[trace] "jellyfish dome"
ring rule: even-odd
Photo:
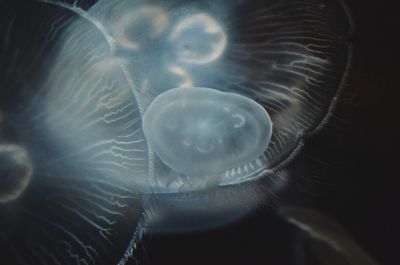
[[[32,174],[33,169],[32,164],[25,150],[18,146],[14,145],[0,145],[0,203],[7,203],[16,199],[23,194],[25,190],[29,185]]]
[[[289,185],[291,173],[285,168],[301,149],[306,138],[318,132],[329,118],[341,91],[351,57],[351,50],[347,38],[352,28],[346,9],[341,0],[249,0],[187,0],[106,0],[90,1],[49,0],[27,1],[17,0],[0,3],[0,35],[2,39],[0,54],[0,108],[5,114],[2,119],[0,139],[0,163],[5,155],[17,164],[6,165],[25,166],[12,180],[13,187],[0,189],[0,226],[7,232],[0,239],[0,248],[10,264],[126,264],[144,233],[172,233],[214,228],[237,220],[254,210],[264,199],[276,194]]]
[[[246,164],[258,158],[267,149],[272,131],[272,125],[269,115],[262,106],[250,99],[236,94],[223,92],[208,88],[175,88],[161,94],[154,100],[145,113],[143,121],[144,135],[154,151],[166,165],[177,172],[205,183],[213,181],[205,178],[210,178],[232,168]]]

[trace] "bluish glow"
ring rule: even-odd
[[[16,263],[31,264],[24,259],[32,258],[34,264],[67,264],[124,264],[146,227],[157,233],[188,231],[215,227],[234,221],[253,210],[259,202],[286,187],[290,174],[284,168],[299,150],[307,136],[317,131],[330,115],[347,67],[349,55],[348,45],[344,40],[348,30],[345,13],[339,1],[301,0],[281,1],[204,0],[170,1],[128,0],[73,1],[44,0],[30,3],[28,10],[1,9],[0,33],[3,38],[1,58],[1,89],[20,89],[22,101],[16,105],[27,108],[15,114],[3,116],[4,129],[12,129],[10,135],[19,141],[18,148],[1,138],[0,153],[23,165],[34,164],[34,173],[29,166],[11,178],[17,188],[0,190],[0,220],[2,227],[28,227],[23,235],[17,228],[11,231],[10,236],[21,240],[18,254],[7,236],[0,238],[1,245]],[[2,208],[15,206],[16,216],[9,216]],[[35,16],[25,16],[35,10]]]

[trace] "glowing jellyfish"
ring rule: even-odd
[[[117,22],[112,26],[114,27],[113,34],[118,43],[124,47],[136,50],[136,49],[145,48],[149,42],[161,35],[165,28],[169,18],[165,11],[156,6],[145,6],[136,11],[135,9],[129,10],[124,10],[125,13],[117,18]],[[143,32],[143,28],[149,28],[149,31]]]
[[[20,110],[9,117],[3,127],[22,143],[35,166],[35,172],[28,187],[10,211],[11,203],[0,207],[0,227],[11,228],[0,240],[0,247],[13,264],[125,264],[144,232],[176,232],[220,226],[238,219],[253,210],[264,198],[276,193],[286,186],[291,175],[284,167],[301,148],[306,137],[318,131],[332,111],[346,73],[351,52],[346,39],[350,27],[346,11],[339,0],[320,0],[226,1],[219,0],[193,1],[159,1],[125,0],[76,1],[70,5],[68,1],[44,0],[23,5],[0,3],[0,34],[3,38],[0,64],[3,74],[0,78],[1,91],[18,90]],[[184,110],[184,97],[190,104],[190,111]],[[25,16],[34,12],[34,17]]]
[[[148,108],[144,116],[143,125],[145,136],[154,151],[166,165],[178,172],[194,178],[200,178],[204,182],[209,178],[216,178],[216,175],[231,169],[248,163],[258,158],[267,149],[272,131],[272,124],[269,116],[262,106],[250,99],[236,94],[221,92],[217,90],[208,88],[175,88],[167,91],[157,97]]]
[[[7,203],[15,200],[19,198],[24,192],[28,186],[30,182],[32,175],[33,168],[32,163],[29,158],[25,150],[20,147],[16,145],[0,145],[0,203]]]
[[[227,37],[225,32],[222,28],[220,24],[207,14],[201,14],[201,13],[185,17],[173,30],[170,36],[171,43],[177,50],[178,59],[184,62],[198,64],[205,64],[210,63],[222,55],[227,45]]]

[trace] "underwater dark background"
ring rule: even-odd
[[[400,226],[399,206],[400,198],[399,172],[400,128],[400,88],[399,84],[400,72],[400,19],[395,1],[364,1],[346,0],[355,25],[353,34],[349,41],[353,47],[353,60],[341,99],[329,123],[319,134],[307,140],[304,150],[292,164],[296,177],[286,191],[267,202],[252,215],[230,226],[212,231],[187,235],[145,236],[143,245],[139,247],[137,263],[151,265],[171,264],[212,265],[217,264],[288,265],[293,264],[296,233],[296,229],[274,214],[277,205],[284,202],[315,208],[341,225],[369,255],[381,264],[400,264],[398,254],[399,250]],[[1,98],[2,105],[13,104],[8,99]]]
[[[400,142],[400,88],[399,84],[400,72],[400,19],[395,1],[352,1],[346,1],[355,25],[353,34],[349,41],[353,47],[353,57],[352,64],[342,96],[330,122],[318,135],[307,140],[304,150],[294,163],[302,165],[297,173],[301,172],[302,178],[295,181],[287,192],[274,200],[274,205],[282,201],[288,201],[317,209],[341,225],[368,254],[381,264],[399,264],[400,210],[399,158]],[[295,233],[293,228],[272,214],[274,206],[265,206],[246,219],[227,228],[200,234],[176,236],[147,237],[140,251],[142,264],[261,264],[284,265],[293,263],[293,241]]]

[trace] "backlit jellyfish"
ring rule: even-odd
[[[206,64],[215,60],[220,56],[221,56],[225,49],[227,44],[227,37],[225,32],[222,28],[220,24],[207,14],[203,14],[195,14],[191,16],[186,16],[172,31],[170,35],[170,40],[173,46],[177,49],[177,53],[179,60],[189,63],[200,64]]]
[[[112,36],[117,40],[119,45],[126,48],[136,50],[136,49],[145,48],[148,42],[160,36],[165,29],[169,19],[167,13],[162,9],[157,6],[146,6],[138,8],[138,10],[132,8],[124,11],[123,15],[120,15],[113,24]],[[143,33],[143,28],[148,28],[149,30]]]
[[[349,65],[350,49],[346,39],[350,29],[347,13],[340,0],[202,1],[123,0],[75,1],[41,0],[43,1],[0,3],[1,68],[0,87],[0,108],[8,110],[3,119],[4,143],[16,142],[26,150],[35,169],[21,196],[9,203],[0,203],[0,227],[7,231],[0,235],[0,259],[12,264],[126,264],[145,233],[172,233],[214,228],[237,220],[249,213],[265,199],[287,187],[293,173],[285,167],[300,150],[306,137],[315,133],[325,124],[334,107]],[[1,201],[14,192],[11,188],[0,192]]]
[[[188,176],[190,180],[197,180],[205,185],[210,181],[217,182],[221,174],[232,168],[245,165],[261,156],[268,146],[272,131],[272,125],[269,115],[262,106],[250,99],[236,94],[223,92],[208,88],[175,88],[161,94],[151,103],[144,116],[143,121],[144,133],[149,144],[154,151],[166,165],[177,172]]]
[[[0,145],[0,204],[8,203],[17,199],[22,195],[28,186],[30,182],[32,174],[33,169],[32,164],[25,150],[18,146],[14,145]]]

